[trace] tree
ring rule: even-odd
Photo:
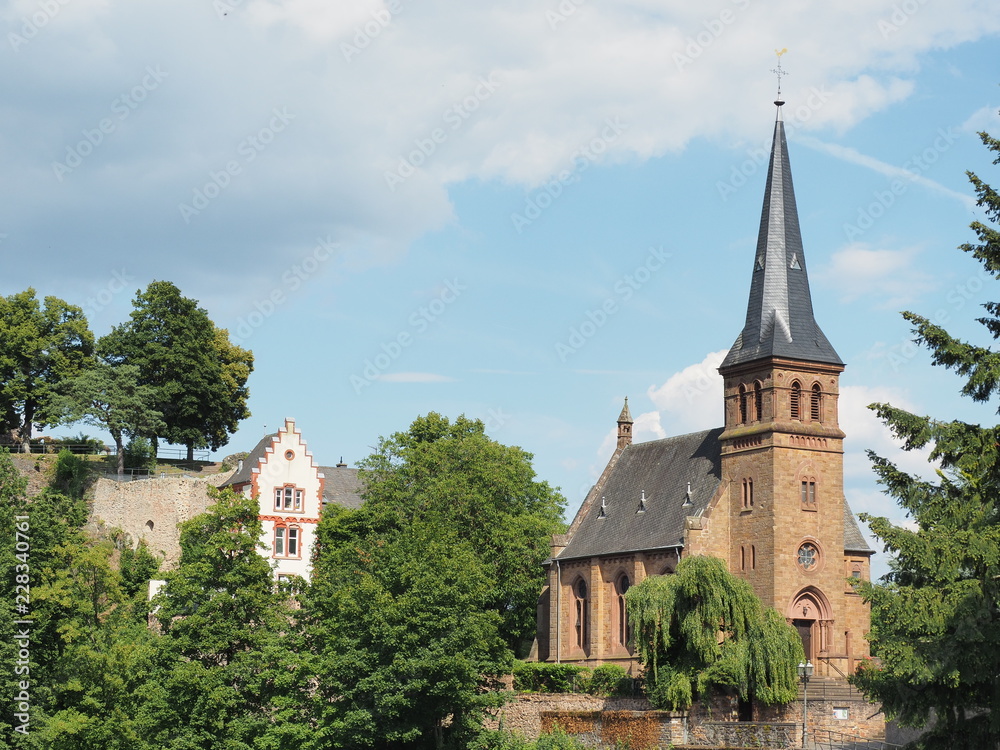
[[[492,582],[472,543],[449,527],[418,521],[387,535],[366,511],[326,511],[319,525],[319,546],[310,589],[305,599],[310,649],[316,654],[318,668],[313,713],[318,719],[315,747],[402,748],[462,747],[481,730],[485,710],[498,704],[499,677],[509,672],[513,659],[499,635],[500,614],[489,608]]]
[[[196,300],[183,297],[176,285],[165,281],[154,281],[145,290],[137,293],[129,321],[117,327],[99,342],[98,351],[112,365],[130,364],[139,368],[140,383],[154,389],[157,395],[153,407],[162,414],[164,423],[162,431],[148,434],[152,439],[162,437],[170,442],[187,446],[187,459],[193,460],[193,449],[208,447],[215,450],[226,444],[240,421],[251,414],[246,405],[248,394],[246,383],[253,366],[253,354],[229,342],[227,331],[215,327],[205,310],[199,307]]]
[[[61,421],[72,423],[81,421],[90,425],[104,428],[110,433],[115,443],[117,455],[117,473],[124,474],[125,458],[124,437],[157,433],[163,426],[161,415],[154,407],[157,392],[149,385],[140,385],[140,369],[133,365],[112,365],[99,361],[95,366],[65,384],[61,397],[54,402],[54,411],[61,414]]]
[[[672,710],[686,710],[696,697],[706,695],[713,687],[736,691],[743,700],[755,699],[767,704],[788,703],[797,696],[796,665],[805,659],[799,635],[775,609],[764,608],[749,583],[729,573],[721,559],[697,556],[682,559],[672,576],[652,576],[627,590],[626,605],[639,659],[644,666],[647,693],[654,706]]]
[[[990,427],[918,416],[884,403],[871,406],[909,450],[930,446],[930,459],[938,465],[935,481],[927,481],[899,470],[891,461],[870,453],[878,479],[912,518],[916,529],[895,527],[884,518],[861,516],[894,556],[890,571],[880,583],[861,583],[856,587],[872,605],[871,648],[878,661],[861,669],[853,681],[869,698],[881,703],[886,714],[907,726],[922,727],[934,714],[937,725],[918,742],[917,747],[1000,748],[1000,452],[1000,426]],[[934,364],[949,368],[965,379],[961,393],[983,403],[1000,393],[1000,353],[991,348],[959,340],[925,318],[906,311],[917,341],[929,349]],[[994,277],[1000,277],[1000,195],[973,173],[968,173],[988,223],[976,221],[971,226],[979,242],[961,245]],[[1000,335],[1000,302],[985,303],[986,315],[978,320],[996,340]],[[1000,155],[1000,141],[980,132],[981,139],[989,150]]]
[[[152,602],[163,636],[157,643],[157,666],[153,678],[142,687],[136,725],[151,748],[245,748],[278,749],[304,746],[310,726],[305,712],[308,681],[307,659],[286,593],[276,587],[268,562],[257,552],[262,532],[258,503],[233,491],[210,489],[215,502],[206,512],[181,525],[181,558],[177,569],[167,574],[165,586]]]
[[[433,412],[415,420],[408,431],[380,441],[375,453],[360,463],[366,510],[383,530],[402,529],[414,523],[429,524],[468,541],[491,586],[486,606],[501,617],[500,636],[519,655],[525,654],[534,634],[537,601],[545,577],[540,563],[549,555],[551,534],[562,531],[563,497],[546,483],[536,481],[529,454],[519,448],[505,446],[486,437],[483,422],[459,416],[452,425],[447,418]]]
[[[54,424],[56,419],[51,408],[52,401],[64,381],[77,375],[90,365],[95,340],[81,309],[53,296],[45,297],[43,306],[36,298],[34,288],[0,299],[0,429],[17,429],[24,451],[29,452],[33,424]]]

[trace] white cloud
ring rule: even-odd
[[[829,286],[840,291],[842,302],[852,302],[863,297],[878,297],[877,307],[895,309],[908,305],[923,292],[934,288],[933,278],[919,269],[920,265],[917,261],[918,250],[914,247],[897,250],[879,249],[864,243],[852,243],[834,252],[827,266],[821,268],[817,277]]]
[[[723,383],[717,369],[729,350],[722,350],[707,354],[702,362],[688,367],[670,377],[660,386],[651,385],[646,394],[663,414],[663,419],[670,434],[681,434],[719,426],[723,423],[722,404]]]
[[[996,105],[986,105],[975,112],[960,126],[963,131],[976,133],[985,131],[996,137],[1000,131],[1000,108]]]

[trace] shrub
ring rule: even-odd
[[[145,469],[151,471],[155,470],[156,466],[156,458],[151,441],[144,437],[140,436],[134,436],[129,440],[124,449],[124,463],[126,468],[139,469]]]
[[[516,661],[513,670],[515,690],[521,692],[560,693],[571,692],[585,692],[589,686],[590,670],[586,667],[570,664],[556,664]]]
[[[631,693],[631,681],[626,670],[621,666],[614,664],[605,664],[594,668],[590,681],[589,692],[595,695],[608,696],[625,695]]]
[[[63,491],[70,497],[77,500],[82,499],[86,488],[89,473],[86,461],[76,456],[64,447],[59,453],[56,460],[53,486],[57,489]]]

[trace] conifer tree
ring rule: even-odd
[[[862,583],[857,587],[872,606],[871,648],[878,661],[862,668],[853,680],[866,696],[882,704],[886,714],[907,726],[922,727],[934,715],[937,725],[918,742],[916,747],[1000,748],[1000,452],[1000,428],[918,416],[884,403],[871,405],[908,450],[930,447],[930,459],[939,465],[936,481],[927,481],[899,470],[889,459],[870,454],[879,480],[915,521],[915,530],[893,526],[887,519],[861,515],[893,555],[890,573],[879,583]],[[983,403],[1000,394],[1000,351],[958,339],[923,317],[906,311],[917,341],[929,349],[934,364],[949,368],[965,379],[961,394]],[[1000,279],[1000,195],[974,173],[968,173],[986,218],[971,225],[977,241],[960,246],[982,264],[987,273]],[[986,314],[978,320],[996,340],[1000,335],[1000,302],[985,303]],[[993,163],[1000,163],[1000,141],[980,132],[983,143],[998,156]]]

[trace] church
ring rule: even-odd
[[[711,430],[635,444],[627,398],[619,416],[617,446],[604,471],[586,497],[567,533],[554,538],[538,614],[537,658],[541,661],[588,664],[619,663],[636,676],[638,668],[631,645],[624,596],[629,587],[652,575],[671,575],[679,561],[689,555],[709,555],[723,559],[731,572],[749,582],[765,605],[777,609],[800,633],[807,658],[814,664],[816,676],[843,678],[854,671],[860,658],[868,657],[869,609],[851,586],[851,579],[868,579],[871,551],[843,493],[843,433],[838,422],[839,375],[846,367],[814,318],[782,117],[779,100],[745,323],[721,365],[723,426]]]

